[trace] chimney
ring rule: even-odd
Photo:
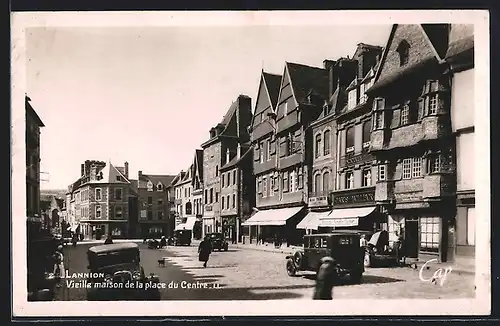
[[[141,171],[142,170],[138,171],[138,179],[140,180],[142,177],[143,172]]]
[[[81,164],[81,176],[84,176],[85,174],[85,165],[83,164]]]
[[[95,180],[96,180],[97,173],[97,169],[96,165],[92,164],[90,168],[90,180],[94,181]]]
[[[238,143],[237,148],[237,158],[239,159],[241,156],[241,145],[242,144]]]
[[[129,177],[129,164],[126,160],[124,163],[124,173],[126,178],[128,179]]]
[[[226,162],[227,164],[230,160],[230,152],[229,148],[227,148],[226,153]]]
[[[328,98],[330,98],[333,94],[335,90],[336,86],[336,80],[334,79],[333,68],[336,63],[336,61],[330,60],[325,59],[323,62],[324,69],[327,70],[328,74],[329,89],[328,90]]]

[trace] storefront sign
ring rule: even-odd
[[[340,205],[353,204],[375,202],[375,191],[372,187],[369,191],[365,191],[355,190],[349,193],[333,193],[333,201],[334,205]]]
[[[394,196],[397,202],[407,202],[418,201],[422,200],[422,193],[420,190],[419,192],[415,192],[399,193],[395,193]]]
[[[141,218],[146,218],[147,216],[147,211],[145,210],[141,210]]]
[[[336,219],[320,219],[319,227],[348,227],[357,226],[359,222],[359,218],[338,218]]]
[[[213,209],[212,205],[206,205],[205,207],[205,211],[208,211],[209,212],[213,210]]]
[[[311,207],[316,207],[327,206],[329,205],[328,198],[327,196],[322,196],[318,197],[310,197],[308,200],[308,206]]]

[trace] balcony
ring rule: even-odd
[[[375,160],[375,156],[368,152],[362,152],[355,154],[347,155],[340,157],[339,164],[339,168],[343,168],[356,165],[361,164]]]
[[[302,162],[302,154],[300,153],[294,153],[294,154],[284,157],[281,158],[280,157],[278,167],[279,165],[279,169],[285,169],[292,166],[299,164]]]
[[[394,200],[394,181],[378,181],[375,187],[375,200],[377,203],[382,202],[388,202]]]
[[[423,181],[423,189],[422,196],[424,200],[441,199],[439,198],[453,196],[456,189],[454,181],[454,174],[429,174],[431,175],[426,175]]]
[[[254,165],[254,174],[257,175],[271,170],[275,168],[276,164],[276,159],[274,155],[271,159],[271,160],[264,161],[263,163],[260,163],[260,161],[255,161],[253,165]]]
[[[279,133],[288,129],[299,123],[298,112],[298,110],[294,110],[294,111],[289,113],[288,115],[283,117],[278,121],[277,126],[277,132]]]
[[[333,199],[332,200],[334,207],[343,206],[347,206],[351,207],[356,206],[361,206],[375,203],[375,191],[376,187],[371,186],[369,187],[365,187],[350,189],[338,190],[333,192],[332,195]]]

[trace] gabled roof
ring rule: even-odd
[[[97,184],[104,183],[121,184],[119,183],[126,184],[130,184],[130,182],[115,166],[110,163],[112,162],[108,162],[104,168],[97,172],[98,180],[93,180],[89,181],[89,184]],[[120,177],[121,180],[117,180],[117,177]]]
[[[165,175],[149,174],[145,174],[143,173],[141,179],[140,177],[139,181],[144,181],[146,182],[151,181],[151,183],[155,186],[159,184],[160,183],[165,187],[169,186],[174,178],[176,177],[172,175]]]
[[[130,190],[132,194],[137,195],[138,193],[138,187],[139,181],[137,180],[129,180],[130,182]]]
[[[242,150],[245,150],[244,154],[239,158],[236,156],[223,166],[222,166],[220,170],[222,171],[225,170],[232,168],[236,166],[245,158],[249,155],[251,155],[249,153],[253,152],[252,148],[251,147],[249,148],[242,148]]]
[[[295,63],[287,62],[285,64],[285,70],[287,71],[290,78],[290,82],[295,99],[299,103],[307,103],[307,94],[313,93],[321,97],[325,100],[328,98],[328,86],[329,88],[328,73],[326,69],[315,67]]]
[[[275,110],[277,104],[282,76],[280,75],[275,74],[267,73],[263,71],[262,74],[271,105],[274,111],[274,108]]]
[[[174,186],[180,182],[181,182],[183,177],[184,177],[185,173],[184,171],[180,171],[179,174],[178,174],[175,176],[174,177],[170,183],[171,186]]]
[[[196,148],[195,155],[193,166],[193,178],[196,174],[199,176],[200,180],[203,180],[203,150],[197,149]]]
[[[181,182],[183,182],[188,181],[192,179],[192,174],[193,164],[191,164],[189,168],[186,171],[185,175],[183,177]]]

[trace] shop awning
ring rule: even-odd
[[[184,223],[185,225],[185,229],[188,230],[193,230],[194,226],[196,222],[196,217],[192,216],[194,217],[188,217],[186,223]]]
[[[70,226],[66,229],[72,232],[76,232],[77,228],[78,230],[79,225],[72,225],[74,226]]]
[[[322,218],[326,218],[331,212],[332,211],[327,211],[325,212],[309,212],[304,218],[297,226],[297,229],[304,229],[317,230],[320,222],[321,217]]]
[[[352,208],[340,209],[336,209],[332,210],[328,216],[320,218],[319,227],[346,227],[357,226],[359,223],[359,217],[364,217],[372,213],[376,208],[374,205],[369,207]]]
[[[304,207],[292,207],[294,208],[271,209],[259,211],[242,224],[242,226],[250,226],[257,225],[266,226],[264,225],[273,226],[280,226],[285,225],[287,220],[297,214]]]
[[[186,224],[184,223],[180,223],[182,224],[178,224],[175,228],[175,231],[181,230],[185,230],[186,228]]]

